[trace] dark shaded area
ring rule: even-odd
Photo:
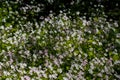
[[[51,9],[52,10],[54,14],[55,12],[55,15],[58,15],[60,10],[65,10],[65,12],[68,12],[70,9],[70,12],[72,13],[68,14],[74,17],[74,13],[75,15],[76,11],[79,11],[80,12],[80,16],[86,16],[87,18],[90,17],[94,17],[94,16],[96,17],[103,16],[102,14],[104,10],[105,13],[108,17],[109,20],[110,18],[115,20],[119,20],[120,19],[119,15],[120,17],[120,1],[118,0],[111,1],[107,0],[100,1],[96,0],[87,1],[83,0],[79,0],[79,2],[76,1],[78,0],[54,0],[54,2],[52,3],[50,3],[46,0],[42,1],[44,0],[35,0],[36,4],[34,3],[29,5],[44,4],[44,7],[43,12],[38,12],[38,16],[35,17],[40,17],[41,15],[45,16],[49,16],[48,15]],[[22,2],[26,4],[25,5],[30,3],[28,2],[30,1],[23,0],[26,2]],[[101,6],[102,4],[103,6],[103,7]]]
[[[106,17],[109,21],[109,19],[118,20],[116,21],[120,20],[120,1],[118,0],[111,1],[107,0],[93,0],[89,1],[81,0],[52,0],[54,1],[50,0],[19,0],[21,1],[14,0],[8,1],[10,0],[6,1],[7,2],[12,6],[13,11],[18,11],[21,16],[26,16],[29,21],[33,21],[33,19],[37,20],[41,20],[44,19],[40,17],[47,17],[50,13],[50,11],[52,11],[54,15],[58,15],[60,12],[61,11],[66,12],[68,16],[72,16],[72,18],[73,20],[76,16],[76,12],[80,12],[79,16],[86,16],[87,20],[88,19],[91,17]],[[0,5],[1,4],[3,6],[4,1],[1,1]],[[41,9],[39,11],[35,11],[35,9],[37,9],[37,8]],[[38,7],[36,8],[34,9],[30,7]],[[103,15],[103,12],[105,12],[105,15]],[[68,13],[69,12],[71,13]]]

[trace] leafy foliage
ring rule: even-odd
[[[34,10],[28,10],[28,12],[19,12],[23,10],[19,9],[20,6],[21,8],[22,3],[18,1],[19,2],[5,1],[7,2],[0,3],[2,5],[0,8],[0,64],[0,79],[10,79],[15,80],[20,79],[24,80],[24,79],[28,80],[32,79],[45,80],[53,80],[51,79],[58,80],[69,80],[76,79],[80,80],[87,79],[87,80],[94,79],[120,79],[119,74],[120,76],[120,67],[119,69],[120,63],[120,31],[118,22],[115,19],[111,22],[107,21],[105,17],[104,19],[104,14],[100,14],[103,16],[95,16],[88,20],[83,16],[84,17],[79,17],[79,12],[75,13],[75,19],[71,20],[70,16],[66,15],[69,13],[64,13],[64,11],[60,11],[60,13],[56,16],[51,12],[47,17],[42,20],[44,21],[36,20],[33,16],[37,15]],[[30,5],[33,3],[25,3]],[[62,1],[61,4],[62,6]]]

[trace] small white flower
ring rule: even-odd
[[[57,72],[62,73],[62,69],[60,67],[58,70],[57,68]]]
[[[119,26],[117,22],[114,23],[115,27],[118,27]]]
[[[7,46],[7,50],[9,50],[11,47],[12,46]]]
[[[42,73],[43,77],[47,78],[47,74],[43,74]]]
[[[65,19],[63,20],[68,20],[68,17],[66,16],[62,17]]]
[[[93,40],[92,44],[96,44],[95,40],[94,42]]]
[[[63,80],[70,80],[66,77],[63,77]]]
[[[85,20],[83,20],[83,26],[86,26],[87,25],[87,21]]]
[[[7,78],[4,80],[12,80],[12,78]]]
[[[9,72],[5,71],[3,71],[3,73],[5,76],[9,76],[11,74]]]
[[[97,43],[101,46],[103,44],[100,42]]]
[[[24,80],[30,80],[30,77],[28,76],[24,76]]]
[[[2,21],[2,22],[6,22],[6,21],[5,17]]]
[[[59,20],[58,23],[59,25],[64,26],[64,22],[61,20]]]
[[[102,77],[102,74],[100,73],[96,74],[100,77]]]
[[[4,26],[0,26],[1,29],[4,29]]]
[[[88,70],[90,74],[93,74],[93,70],[91,69]]]
[[[81,12],[77,11],[76,14],[79,15],[80,13]]]

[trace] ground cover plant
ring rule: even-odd
[[[42,21],[36,21],[34,18],[32,23],[30,20],[29,22],[26,16],[21,16],[20,17],[19,12],[13,10],[13,8],[6,2],[0,9],[0,79],[3,80],[105,80],[116,80],[120,79],[120,30],[119,26],[118,21],[113,20],[112,22],[106,20],[106,18],[102,17],[93,17],[89,20],[86,20],[85,16],[81,17],[77,16],[81,13],[77,12],[76,13],[76,18],[72,20],[71,20],[70,16],[66,16],[68,15],[62,11],[60,11],[60,15],[54,16],[52,12]]]

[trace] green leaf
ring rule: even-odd
[[[113,60],[115,61],[119,60],[119,56],[116,54],[114,55],[113,56]]]

